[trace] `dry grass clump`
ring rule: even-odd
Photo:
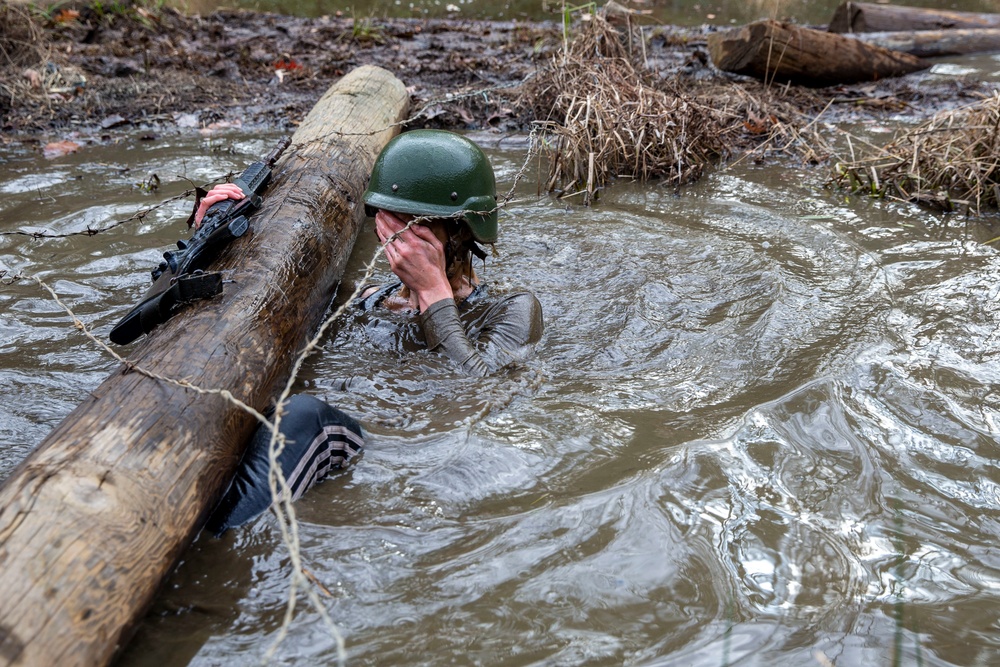
[[[0,117],[6,116],[14,101],[26,99],[35,95],[36,82],[28,76],[33,72],[30,68],[45,62],[49,54],[47,43],[28,6],[13,4],[4,0],[0,0]]]
[[[546,190],[562,190],[565,197],[581,193],[588,204],[611,178],[661,179],[674,185],[695,181],[706,167],[726,155],[756,149],[761,152],[801,145],[796,123],[782,120],[798,114],[790,100],[779,102],[782,90],[733,84],[726,80],[712,82],[660,75],[647,67],[642,34],[628,24],[620,30],[602,13],[589,15],[572,41],[552,59],[551,65],[523,88],[520,103],[529,108],[544,130],[549,159]],[[818,153],[809,148],[810,158],[819,160]]]
[[[836,181],[840,186],[882,197],[892,197],[952,211],[962,208],[979,214],[983,207],[1000,208],[1000,92],[970,107],[941,112],[923,124],[902,134],[884,148],[869,146],[872,155],[839,164]]]
[[[582,24],[582,30],[563,52],[556,55],[548,69],[529,83],[523,95],[528,101],[545,132],[550,161],[547,190],[581,191],[587,204],[593,198],[595,191],[613,177],[663,178],[680,184],[697,178],[708,161],[725,150],[720,133],[712,128],[711,111],[651,85],[652,75],[636,67],[628,42],[600,13]]]
[[[27,6],[12,4],[4,0],[0,4],[0,69],[26,67],[36,65],[46,57],[41,31],[34,21]]]

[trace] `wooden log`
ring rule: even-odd
[[[857,2],[845,2],[836,9],[828,27],[829,31],[837,33],[890,32],[925,30],[991,28],[1000,28],[1000,14],[963,12],[946,10]]]
[[[1000,51],[1000,29],[994,28],[968,29],[890,32],[854,33],[845,35],[875,46],[924,58],[995,52]]]
[[[193,539],[228,482],[256,422],[252,416],[217,395],[202,395],[122,367],[112,374],[69,415],[11,475],[0,489],[0,665],[107,665],[152,600],[160,584]],[[233,242],[217,263],[232,280],[221,297],[192,305],[156,330],[130,356],[136,365],[170,378],[183,378],[200,387],[225,389],[257,410],[265,410],[288,378],[292,362],[321,320],[338,283],[364,216],[361,196],[377,153],[394,133],[408,106],[408,96],[402,83],[385,70],[369,66],[353,70],[324,95],[294,134],[292,146],[276,167],[274,181],[248,235]]]
[[[840,35],[765,19],[740,28],[711,34],[707,38],[709,53],[716,66],[725,71],[757,77],[769,82],[781,84],[788,82],[809,86],[822,86],[876,80],[906,74],[928,68],[929,63],[910,55],[891,51]]]

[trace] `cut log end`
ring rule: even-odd
[[[857,3],[851,2],[845,2],[837,7],[828,25],[828,31],[834,33],[851,33],[856,32],[854,26],[856,18],[859,12],[857,8]]]

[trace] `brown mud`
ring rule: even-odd
[[[146,10],[143,5],[118,4],[113,15],[88,4],[64,5],[43,15],[20,4],[2,0],[0,6],[0,125],[5,141],[40,142],[56,140],[75,132],[86,136],[139,127],[197,126],[205,130],[229,126],[293,129],[328,87],[351,68],[372,63],[392,71],[410,89],[414,118],[409,126],[519,132],[545,117],[537,99],[524,101],[519,84],[551,68],[566,45],[561,25],[553,22],[501,22],[405,19],[302,18],[244,11],[222,11],[206,16],[187,16],[170,9]],[[966,79],[930,83],[920,74],[870,84],[813,89],[774,86],[769,89],[798,111],[803,126],[822,111],[825,121],[907,114],[920,120],[939,110],[983,99],[994,87]],[[645,25],[642,63],[659,78],[685,90],[724,86],[738,96],[740,89],[758,91],[767,87],[757,81],[722,73],[709,64],[705,50],[705,30]],[[755,118],[737,119],[753,135]]]
[[[242,11],[221,11],[206,17],[182,15],[172,10],[99,16],[93,9],[82,5],[71,18],[38,22],[38,58],[10,58],[0,80],[2,131],[7,135],[29,136],[124,125],[139,126],[191,122],[192,113],[203,128],[215,123],[293,128],[335,80],[358,65],[375,64],[394,72],[410,89],[414,111],[428,105],[420,124],[441,127],[509,126],[512,118],[510,87],[544,64],[548,54],[560,44],[561,35],[553,24],[487,23],[441,20],[356,21],[348,18],[307,19]],[[438,107],[435,102],[464,92],[499,87],[498,94],[476,95]]]

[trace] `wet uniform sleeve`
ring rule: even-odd
[[[433,304],[420,315],[420,321],[429,350],[440,350],[460,366],[469,375],[483,377],[511,362],[523,358],[526,347],[534,344],[540,339],[543,329],[541,305],[531,293],[519,293],[505,297],[492,306],[484,315],[467,328],[460,318],[458,308],[453,299],[443,299]]]

